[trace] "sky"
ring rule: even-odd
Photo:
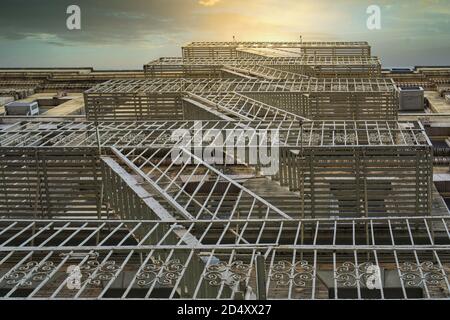
[[[222,0],[0,0],[0,67],[93,67],[97,69],[142,69],[143,64],[162,56],[181,56],[181,45],[194,41],[231,41],[234,35],[238,41],[297,41],[301,35],[304,41],[368,41],[372,46],[373,54],[380,57],[384,67],[406,67],[420,65],[450,65],[450,0]],[[68,5],[78,5],[81,10],[81,30],[68,30],[65,23],[69,16],[66,12]],[[366,22],[369,16],[366,11],[369,5],[378,5],[381,10],[381,30],[368,30]]]

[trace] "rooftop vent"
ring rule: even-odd
[[[414,73],[414,70],[411,68],[392,68],[390,69],[392,73]]]
[[[12,102],[8,104],[5,106],[6,114],[6,115],[23,116],[31,116],[38,115],[39,113],[39,107],[37,101],[32,101],[34,102]]]
[[[417,86],[409,86],[407,87],[398,87],[399,95],[400,111],[424,111],[424,88]]]

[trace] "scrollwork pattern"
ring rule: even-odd
[[[101,286],[102,282],[106,281],[110,281],[111,279],[115,278],[116,274],[119,269],[115,261],[108,261],[100,263],[96,260],[90,260],[85,264],[80,267],[81,273],[86,282],[91,285],[95,287]]]
[[[210,286],[219,286],[224,284],[230,287],[233,287],[245,280],[248,279],[248,273],[250,266],[241,261],[235,261],[229,264],[222,262],[214,264],[207,266],[206,271],[204,278]]]
[[[280,286],[285,286],[293,283],[294,286],[299,287],[305,287],[313,280],[314,274],[314,267],[306,261],[302,260],[293,264],[287,261],[280,261],[271,268],[270,275],[270,279]]]
[[[61,254],[61,257],[67,257],[70,259],[83,259],[87,258],[87,261],[81,265],[79,265],[79,269],[81,273],[82,285],[89,285],[95,287],[100,287],[104,281],[109,281],[115,278],[118,270],[121,268],[116,265],[116,261],[111,260],[99,263],[98,259],[99,255],[97,252],[90,252],[88,253],[77,254],[69,253]]]
[[[375,266],[372,262],[367,262],[357,265],[351,262],[345,262],[336,268],[335,273],[335,279],[337,283],[344,287],[353,287],[357,286],[359,282],[365,285],[368,279],[372,274],[371,272],[368,272],[369,267]]]
[[[151,263],[144,265],[136,277],[138,285],[142,287],[149,286],[156,282],[164,286],[169,286],[174,285],[179,278],[184,267],[178,259],[170,260],[165,262],[159,259],[153,259]]]
[[[420,264],[409,262],[405,262],[400,265],[401,278],[407,286],[411,286],[416,287],[425,284],[433,286],[441,284],[446,278],[445,271],[441,268],[435,265],[430,261],[426,261]]]
[[[5,276],[3,280],[9,285],[18,285],[22,287],[28,287],[33,285],[33,283],[38,283],[43,281],[48,278],[50,274],[55,268],[53,262],[49,261],[43,263],[39,263],[35,261],[30,261],[13,269]]]

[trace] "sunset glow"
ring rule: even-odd
[[[82,29],[76,32],[70,32],[64,27],[65,9],[71,1],[44,1],[7,0],[2,2],[2,10],[0,14],[0,43],[3,49],[0,53],[1,67],[22,65],[37,66],[53,64],[60,66],[86,65],[88,61],[100,68],[138,68],[144,62],[159,56],[179,54],[179,46],[193,39],[200,41],[205,40],[231,41],[234,37],[238,40],[277,40],[296,41],[302,36],[305,41],[325,40],[346,41],[367,40],[373,44],[375,54],[380,56],[387,66],[406,65],[418,65],[428,63],[443,64],[450,53],[450,9],[446,0],[405,0],[395,1],[381,0],[377,2],[381,9],[383,27],[379,30],[368,30],[366,26],[367,15],[366,10],[373,1],[349,0],[336,1],[328,0],[315,1],[297,0],[170,0],[148,1],[144,0],[122,1],[114,0],[101,7],[88,0],[77,1],[82,10]],[[29,59],[32,51],[33,59]]]

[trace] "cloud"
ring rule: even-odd
[[[367,40],[374,44],[374,50],[381,48],[380,55],[392,55],[393,48],[382,46],[390,40],[395,40],[391,47],[397,47],[395,41],[415,38],[410,47],[401,47],[402,54],[408,55],[412,47],[429,48],[430,52],[450,40],[450,8],[447,0],[376,0],[382,7],[382,31],[373,33],[366,29],[366,8],[373,0],[323,0],[319,1],[301,0],[147,0],[57,0],[0,0],[0,64],[15,62],[22,51],[16,49],[21,46],[41,49],[40,53],[28,50],[36,56],[29,61],[38,61],[38,54],[50,56],[63,55],[69,61],[79,58],[74,52],[107,52],[108,58],[93,55],[85,58],[88,65],[123,54],[123,65],[137,61],[130,58],[139,51],[145,59],[166,55],[180,55],[180,46],[190,41],[231,41],[233,36],[242,41],[247,40],[298,40],[301,34],[305,41],[326,40],[334,41],[345,40]],[[66,27],[67,7],[75,2],[81,9],[81,30],[70,31]]]
[[[222,0],[200,0],[197,2],[201,5],[206,6],[213,6],[221,1]]]
[[[137,0],[124,1],[120,0],[110,0],[105,4],[90,0],[77,0],[77,4],[81,9],[81,30],[71,31],[66,28],[66,20],[69,16],[66,12],[67,6],[73,3],[73,0],[41,0],[37,1],[21,0],[2,0],[0,15],[0,38],[12,40],[34,39],[49,43],[64,42],[95,45],[126,43],[147,42],[150,38],[160,42],[163,38],[173,38],[185,34],[193,18],[193,10],[197,6],[195,0],[189,1],[169,0],[159,1]],[[51,35],[51,37],[42,37],[42,34]]]
[[[280,40],[291,40],[302,34],[306,40],[318,40],[311,35],[315,33],[327,34],[338,39],[344,36],[352,36],[353,32],[365,33],[365,5],[371,1],[344,0],[338,4],[331,0],[327,0],[312,2],[308,0],[283,0],[283,6],[279,6],[279,0],[151,0],[110,0],[106,2],[98,0],[76,0],[77,5],[81,8],[82,27],[81,31],[71,31],[66,28],[67,6],[73,4],[73,0],[1,0],[0,21],[0,39],[15,40],[24,40],[31,39],[55,45],[65,43],[71,45],[87,44],[93,46],[109,44],[119,44],[141,46],[148,44],[154,45],[181,44],[189,40],[229,40],[233,34],[242,39],[257,38],[261,39],[276,38]],[[384,4],[393,6],[384,12],[383,21],[387,27],[391,26],[388,33],[399,35],[399,30],[404,29],[413,34],[428,32],[432,29],[442,33],[448,33],[449,29],[448,17],[445,13],[445,1],[435,0],[409,0],[408,3],[383,0],[378,0]],[[212,12],[208,8],[217,4],[221,4]],[[49,37],[42,37],[43,33]]]

